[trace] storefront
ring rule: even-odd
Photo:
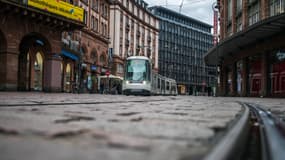
[[[61,79],[62,85],[62,92],[66,92],[68,93],[72,92],[76,92],[76,88],[78,87],[78,69],[79,57],[70,51],[66,50],[67,49],[62,49],[61,52],[62,61],[61,66],[61,73],[62,81]]]
[[[215,47],[210,50],[204,59],[208,65],[216,65],[218,70],[218,96],[241,96],[264,97],[285,97],[285,33],[283,29],[285,26],[284,20],[285,14],[282,14],[262,21],[257,24],[252,26],[246,30],[237,33],[221,42]],[[264,32],[265,29],[268,32]]]
[[[0,14],[0,20],[2,23],[0,27],[0,91],[33,91],[56,92],[61,92],[63,88],[66,91],[70,91],[72,78],[74,72],[72,63],[66,62],[63,66],[61,52],[61,34],[65,29],[70,31],[83,28],[84,24],[82,19],[72,19],[80,10],[80,17],[83,17],[83,9],[76,7],[75,12],[77,13],[68,16],[59,14],[58,12],[52,12],[50,9],[49,12],[43,12],[42,9],[46,9],[46,3],[38,3],[38,1],[0,1],[1,11],[6,14]],[[45,0],[45,2],[49,2],[53,8],[60,8],[59,2],[62,7],[75,7],[69,4],[65,6],[66,2],[60,1],[49,1]],[[66,75],[62,76],[63,71]]]
[[[284,96],[285,94],[285,49],[281,49],[283,50],[279,50],[271,52],[269,60],[270,61],[269,70],[268,69],[269,73],[269,87],[270,95],[275,96]]]

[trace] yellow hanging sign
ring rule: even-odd
[[[67,18],[68,18],[82,22],[83,22],[84,14],[84,9],[79,7],[77,7],[69,3],[59,0],[28,0],[28,5],[37,8],[41,9],[48,12],[63,16]]]

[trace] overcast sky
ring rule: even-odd
[[[213,17],[212,4],[217,1],[215,0],[184,0],[183,7],[182,5],[181,13],[185,15],[201,21],[208,24],[213,25]],[[179,12],[179,7],[182,1],[183,0],[143,0],[150,5],[148,7],[156,5],[162,6],[168,8],[177,12]]]

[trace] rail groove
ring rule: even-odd
[[[0,107],[12,107],[29,106],[39,106],[56,105],[72,105],[87,104],[85,105],[94,104],[105,104],[122,103],[128,103],[132,102],[134,103],[151,102],[157,102],[168,101],[166,100],[149,100],[145,101],[141,100],[134,100],[132,101],[107,101],[101,102],[103,101],[97,102],[64,102],[46,103],[42,102],[38,101],[40,102],[30,103],[26,103],[18,104],[20,103],[14,104],[0,104]]]
[[[246,103],[238,102],[245,108],[243,115],[239,119],[227,132],[221,139],[217,145],[215,145],[209,154],[205,156],[204,160],[269,160],[285,160],[285,146],[284,121],[281,122],[278,117],[277,117],[270,112],[263,109],[260,105],[252,103]]]

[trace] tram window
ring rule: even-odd
[[[166,82],[166,90],[169,90],[170,89],[169,82]]]

